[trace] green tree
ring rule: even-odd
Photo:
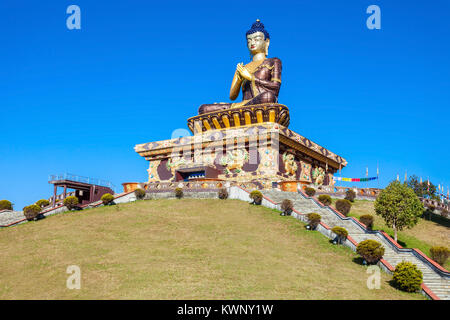
[[[379,194],[375,202],[375,208],[376,214],[381,216],[389,227],[390,225],[394,231],[394,237],[397,242],[397,231],[405,228],[411,228],[417,223],[419,218],[422,214],[424,209],[423,205],[418,197],[411,188],[410,188],[405,184],[403,184],[398,181],[393,181],[383,190]]]
[[[439,197],[436,192],[437,188],[430,180],[430,184],[428,188],[428,181],[426,180],[421,183],[419,179],[416,175],[411,175],[413,176],[410,176],[407,182],[407,186],[413,190],[418,197],[430,198],[438,201]]]

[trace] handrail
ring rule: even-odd
[[[66,180],[77,182],[85,183],[95,185],[107,187],[112,188],[110,189],[115,190],[115,186],[110,181],[94,178],[81,176],[73,174],[67,173],[63,173],[65,174],[50,175],[48,180],[49,182],[53,181]]]

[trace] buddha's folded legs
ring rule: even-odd
[[[270,92],[263,92],[258,95],[247,102],[244,101],[240,103],[230,104],[232,103],[222,103],[208,104],[204,104],[199,107],[198,113],[201,114],[224,110],[231,108],[234,106],[243,106],[254,105],[268,103],[277,103],[277,96]]]
[[[204,104],[199,107],[198,113],[201,114],[217,111],[228,109],[231,107],[231,103],[218,103],[216,104]]]
[[[255,105],[267,103],[277,103],[277,97],[276,95],[272,93],[267,91],[267,92],[260,93],[260,94],[253,98],[248,102],[244,105]]]

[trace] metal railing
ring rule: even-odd
[[[110,181],[98,179],[96,178],[86,177],[68,173],[64,173],[64,174],[53,175],[49,175],[49,182],[53,181],[66,180],[77,182],[85,183],[95,185],[107,187],[112,188],[110,189],[115,190],[115,186]]]

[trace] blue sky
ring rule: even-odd
[[[173,129],[187,128],[186,119],[196,114],[199,104],[228,100],[229,87],[237,62],[249,62],[244,34],[258,17],[271,34],[270,57],[279,57],[283,63],[282,85],[278,101],[290,107],[291,129],[346,158],[349,164],[341,173],[347,177],[364,177],[368,165],[370,177],[376,173],[377,161],[380,168],[380,187],[407,172],[450,186],[450,156],[448,127],[450,112],[450,46],[449,1],[169,1],[28,1],[16,0],[0,2],[0,106],[2,114],[0,129],[0,198],[13,201],[17,209],[51,195],[52,189],[47,180],[49,174],[67,172],[109,180],[117,186],[126,181],[146,181],[147,162],[132,150],[135,144],[171,138]],[[81,9],[81,30],[68,30],[66,26],[66,7],[76,3]],[[368,30],[366,7],[376,3],[381,9],[381,30]],[[378,187],[378,181],[368,185]]]

